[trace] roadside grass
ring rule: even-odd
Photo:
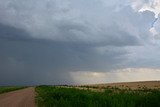
[[[17,90],[22,89],[27,87],[15,86],[0,86],[0,94],[8,92]]]
[[[142,89],[144,90],[134,90],[114,88],[106,88],[105,91],[101,92],[98,92],[90,90],[86,90],[74,88],[70,88],[51,86],[40,86],[36,87],[37,96],[36,97],[36,102],[38,106],[39,107],[160,107],[160,90]]]

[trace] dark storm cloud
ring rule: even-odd
[[[150,67],[158,66],[159,61],[155,60],[159,55],[159,47],[155,47],[154,41],[149,30],[155,15],[148,11],[144,13],[137,13],[128,3],[124,0],[121,2],[117,0],[113,1],[114,0],[105,1],[107,0],[82,0],[78,1],[72,0],[40,0],[36,1],[30,0],[0,0],[0,85],[15,85],[17,84],[21,85],[44,84],[71,84],[75,82],[69,73],[79,71],[83,72],[88,71],[93,72],[91,71],[101,72],[112,71],[120,68],[149,66]],[[159,44],[158,40],[156,44]]]
[[[99,48],[91,44],[83,44],[71,42],[70,43],[66,42],[61,42],[39,39],[35,39],[29,36],[29,34],[22,30],[12,27],[1,24],[0,27],[2,31],[1,31],[3,35],[0,35],[0,49],[1,53],[0,54],[0,78],[0,83],[1,85],[18,84],[46,84],[67,83],[71,83],[73,82],[70,78],[68,74],[70,71],[89,70],[105,70],[107,66],[108,70],[109,69],[115,66],[116,66],[116,63],[119,63],[123,57],[118,57],[127,53],[123,50],[119,51],[113,50],[111,48],[107,48],[105,52],[105,53],[106,54],[97,52],[95,48]],[[114,66],[113,65],[114,62]]]
[[[23,30],[22,29],[18,29],[7,25],[1,24],[0,25],[0,37],[1,39],[14,40],[18,40],[22,41],[24,40],[28,40],[32,37],[29,37],[29,34]]]
[[[61,37],[63,37],[64,40],[67,40],[67,42],[81,43],[93,45],[98,46],[104,46],[108,45],[115,46],[128,46],[140,45],[140,42],[138,38],[133,35],[128,33],[128,32],[121,30],[118,26],[114,25],[107,27],[105,27],[98,30],[100,31],[94,32],[93,30],[97,31],[96,30],[98,29],[93,29],[89,26],[93,26],[91,25],[81,24],[75,23],[68,21],[63,21],[57,24],[57,31],[60,33],[56,34]]]

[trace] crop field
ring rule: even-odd
[[[17,90],[25,88],[25,87],[16,86],[12,87],[13,86],[6,86],[8,87],[4,86],[1,86],[0,89],[0,94],[8,92]]]
[[[103,89],[108,88],[117,87],[121,89],[130,89],[134,90],[145,89],[160,89],[160,81],[145,81],[141,82],[127,82],[115,83],[101,84],[96,84],[86,85],[82,85],[79,87],[85,87],[98,89],[96,88],[100,89]]]
[[[96,87],[91,87],[86,86],[80,87],[74,87],[62,86],[64,87],[58,86],[40,86],[36,87],[37,96],[36,97],[36,102],[38,106],[39,107],[160,107],[160,90],[158,89],[150,89],[146,88],[134,90],[130,89],[122,89],[115,87],[109,88],[107,87],[102,90],[98,91],[100,89],[96,89]]]

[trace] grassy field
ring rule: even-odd
[[[0,89],[0,94],[12,91],[25,88],[26,87],[19,87],[21,86],[17,87],[19,86],[11,87],[12,86],[5,87],[1,86]]]
[[[83,89],[65,87],[45,86],[38,86],[40,87],[36,87],[37,96],[36,99],[38,106],[39,107],[160,107],[160,90],[156,89],[143,89],[135,90],[127,89],[111,88],[107,88],[102,91],[94,91],[89,89],[88,87]]]

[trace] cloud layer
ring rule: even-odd
[[[86,71],[80,72],[82,71],[72,72],[70,73],[71,77],[76,81],[76,84],[86,84],[86,80],[88,84],[92,84],[105,83],[124,82],[128,82],[141,81],[151,81],[160,80],[160,76],[159,78],[160,73],[160,69],[156,69],[140,68],[128,68],[124,69],[120,69],[115,71],[103,73],[95,72]]]
[[[160,7],[160,1],[158,0],[143,0],[141,1],[137,0],[131,3],[133,4],[131,5],[133,9],[139,12],[143,12],[148,11],[153,12],[155,16],[155,19],[151,25],[150,32],[155,36],[159,36],[159,30],[157,30],[157,26],[154,24],[158,23],[156,22],[159,21]]]
[[[157,11],[159,8],[159,2],[155,0],[154,1],[124,0],[121,1],[117,0],[81,0],[77,1],[73,0],[40,0],[36,1],[30,0],[0,0],[0,74],[0,85],[18,84],[22,85],[27,84],[72,84],[78,81],[69,74],[72,72],[81,71],[82,73],[86,71],[102,73],[108,72],[112,72],[115,70],[129,68],[154,68],[159,69],[160,60],[158,60],[160,51],[159,42],[159,36],[153,36],[153,33],[158,32],[159,25],[159,18],[154,25],[153,31],[151,34],[151,26],[156,17],[157,19]],[[153,11],[149,8],[155,6],[155,11]],[[109,78],[116,79],[116,77],[112,76]]]

